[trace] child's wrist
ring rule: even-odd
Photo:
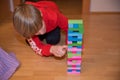
[[[51,46],[50,49],[51,56],[52,54],[53,56],[53,47],[55,46]]]

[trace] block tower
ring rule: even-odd
[[[81,58],[82,46],[83,32],[84,32],[83,25],[83,20],[69,20],[68,23],[68,43],[67,41],[68,45],[67,56],[68,56],[67,61],[67,72],[71,74],[80,74],[81,70]]]

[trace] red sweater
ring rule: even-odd
[[[34,6],[39,10],[40,10],[43,16],[43,19],[45,23],[46,27],[46,32],[49,32],[53,30],[58,26],[67,33],[68,27],[68,19],[62,14],[61,14],[59,9],[55,3],[50,1],[40,1],[38,2],[26,2],[26,4],[30,4]],[[39,36],[34,36],[30,39],[28,39],[28,41],[31,47],[36,53],[40,55],[47,56],[51,55],[50,50],[51,45],[49,44],[43,44],[38,37]]]

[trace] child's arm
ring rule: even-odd
[[[60,12],[58,15],[58,23],[59,27],[67,33],[68,29],[68,18],[62,14]]]
[[[67,37],[68,33],[68,18],[63,15],[64,14],[59,13],[58,18],[58,24],[61,29],[65,32],[66,38],[65,39],[67,45],[67,39],[68,41]]]
[[[34,50],[36,54],[43,56],[50,56],[51,55],[50,50],[51,45],[47,44],[43,44],[39,39],[37,36],[35,36],[29,39],[26,40],[28,41],[30,45],[33,50],[33,52]]]
[[[33,50],[33,52],[34,50],[36,54],[43,56],[48,56],[53,55],[57,57],[61,57],[65,55],[67,48],[67,46],[65,45],[55,45],[43,44],[39,39],[37,36],[35,36],[29,39],[26,40],[28,41],[30,45]]]

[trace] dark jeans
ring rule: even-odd
[[[43,41],[41,40],[46,39],[46,42],[49,44],[55,45],[55,44],[59,43],[60,39],[60,29],[61,28],[57,27],[55,29],[50,32],[47,33],[43,35],[38,35],[40,40]]]

